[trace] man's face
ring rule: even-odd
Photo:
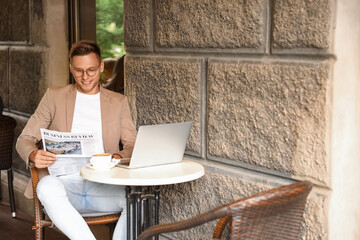
[[[101,62],[95,53],[91,53],[83,56],[74,56],[70,64],[70,70],[74,77],[78,91],[85,94],[97,94],[100,90],[99,86],[100,74],[104,69],[104,64],[102,60]]]

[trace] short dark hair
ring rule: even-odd
[[[96,42],[91,40],[80,40],[82,41],[75,42],[72,46],[70,50],[69,56],[70,60],[71,61],[74,56],[82,56],[87,55],[91,53],[95,53],[99,58],[101,61],[101,53],[100,48]]]

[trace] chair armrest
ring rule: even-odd
[[[38,198],[37,197],[37,192],[36,194],[37,188],[37,186],[39,182],[39,178],[38,169],[33,165],[31,166],[30,164],[31,182],[32,180],[33,196],[34,206],[35,214],[35,218],[40,218],[42,211],[41,213],[42,206]]]
[[[53,226],[53,223],[50,221],[44,220],[45,215],[42,209],[43,207],[37,197],[36,191],[38,183],[39,183],[39,178],[38,169],[33,165],[29,165],[30,169],[32,185],[33,189],[33,194],[34,210],[35,226],[32,227],[33,230],[41,229],[42,227],[47,226]]]
[[[223,231],[228,222],[229,222],[230,218],[229,216],[225,216],[221,218],[220,219],[216,227],[213,234],[213,239],[221,239]]]
[[[34,165],[29,165],[30,169],[32,184],[34,196],[36,196],[36,192],[37,184],[39,183],[39,179],[38,170]]]
[[[162,233],[174,232],[184,230],[194,227],[198,226],[209,221],[220,218],[224,216],[228,213],[227,211],[228,209],[223,207],[219,207],[199,215],[193,217],[186,220],[170,223],[161,224],[155,225],[149,228],[140,234],[137,240],[145,240],[151,238],[151,237],[159,234]]]

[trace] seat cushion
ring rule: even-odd
[[[80,213],[82,217],[94,217],[103,216],[117,214],[120,212],[82,212]]]

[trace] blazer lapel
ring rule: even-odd
[[[106,152],[107,151],[106,147],[109,146],[108,141],[107,143],[108,139],[106,136],[108,136],[109,132],[109,125],[108,123],[110,115],[111,117],[110,108],[110,97],[104,92],[102,87],[100,85],[100,105],[101,111],[102,131],[102,135],[105,151]]]
[[[75,103],[76,99],[76,93],[77,93],[75,85],[74,86],[68,93],[68,95],[66,99],[66,130],[67,132],[71,132],[72,127],[72,123],[74,114]]]

